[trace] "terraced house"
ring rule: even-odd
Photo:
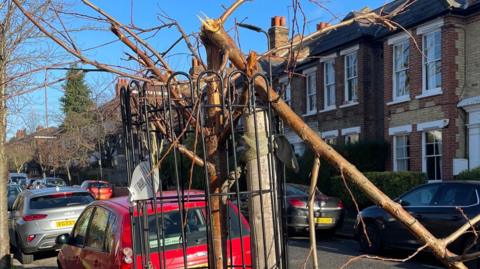
[[[359,21],[351,25],[322,34],[305,45],[306,55],[297,66],[289,85],[281,85],[287,81],[282,74],[278,76],[280,85],[288,90],[287,97],[295,111],[306,119],[321,135],[328,142],[333,144],[354,142],[360,140],[386,140],[390,146],[390,157],[386,162],[387,169],[397,171],[408,170],[425,172],[430,180],[450,180],[461,171],[480,166],[480,75],[480,0],[417,0],[393,19],[405,29],[392,32],[381,26]],[[374,11],[387,13],[393,11],[407,0],[396,0]],[[302,149],[302,143],[293,133],[287,131],[287,136],[300,154]],[[357,16],[352,12],[345,19]]]

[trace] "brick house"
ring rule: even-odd
[[[480,34],[480,0],[417,0],[393,20],[409,31],[391,32],[381,26],[359,22],[322,34],[305,44],[305,56],[300,60],[295,69],[289,85],[287,75],[277,73],[277,87],[285,89],[285,97],[295,111],[329,143],[335,144],[353,142],[360,140],[386,140],[390,145],[391,157],[386,162],[387,170],[399,171],[406,170],[426,172],[430,180],[451,179],[461,171],[480,166],[480,84],[476,75],[480,73]],[[292,132],[287,129],[286,134],[299,154],[303,152],[303,142]],[[396,0],[376,10],[388,13],[407,0]],[[356,15],[352,12],[346,19]]]
[[[387,163],[387,168],[396,171],[409,170],[426,172],[429,180],[451,179],[461,171],[480,166],[480,107],[480,91],[475,71],[480,71],[480,49],[475,46],[479,40],[480,17],[477,1],[462,1],[456,8],[450,5],[452,1],[424,0],[415,2],[406,12],[396,17],[395,21],[401,24],[409,32],[387,33],[382,37],[384,50],[384,84],[385,138],[391,145],[391,158]],[[388,9],[404,1],[394,1]]]
[[[377,96],[383,96],[382,80],[383,76],[382,43],[373,38],[378,27],[358,22],[324,34],[306,44],[303,54],[308,56],[301,60],[292,72],[294,74],[290,81],[286,74],[277,76],[277,87],[285,89],[285,99],[297,113],[329,143],[333,144],[344,143],[354,143],[360,140],[374,140],[383,139],[383,100]],[[304,150],[304,144],[295,133],[287,129],[285,134],[295,148],[296,153],[302,154]],[[280,27],[272,25],[270,32],[271,40],[280,40],[273,35],[280,32],[271,30]],[[326,24],[322,23],[317,26],[317,30],[321,30]],[[348,19],[355,14],[350,14],[344,19]],[[272,46],[279,46],[284,43],[279,43]],[[279,39],[286,42],[289,40]]]

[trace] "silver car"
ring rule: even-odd
[[[92,196],[89,192],[82,189],[69,187],[55,187],[32,190],[26,190],[19,194],[13,206],[9,216],[9,225],[10,241],[17,251],[18,258],[24,265],[33,262],[33,254],[39,252],[59,249],[55,242],[56,237],[61,234],[69,233],[84,208],[94,200]]]

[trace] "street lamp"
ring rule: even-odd
[[[270,50],[270,37],[268,33],[266,31],[259,27],[254,25],[243,23],[236,23],[237,26],[260,33],[262,33],[266,36],[267,42],[267,50]],[[268,57],[269,65],[269,81],[271,87],[272,85],[272,70],[271,57],[269,53]]]

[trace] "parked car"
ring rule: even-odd
[[[11,184],[12,185],[8,185],[7,195],[8,207],[9,211],[12,208],[13,204],[17,197],[22,191],[21,187],[19,185],[15,185]]]
[[[28,188],[31,189],[37,189],[46,188],[45,183],[43,179],[36,179],[34,180],[33,180],[31,184]]]
[[[66,187],[54,188],[46,188],[34,190],[25,190],[19,194],[12,207],[9,217],[9,227],[10,241],[11,245],[15,247],[19,260],[24,264],[31,263],[34,259],[33,254],[39,252],[58,249],[55,240],[58,235],[70,232],[78,217],[85,207],[94,200],[90,193],[82,189]]]
[[[20,184],[21,179],[22,180],[26,180],[28,178],[26,174],[24,173],[9,173],[9,179],[8,183],[11,184]]]
[[[394,200],[399,203],[429,230],[432,234],[438,238],[445,238],[466,222],[465,217],[472,218],[480,214],[480,202],[479,198],[480,188],[480,182],[476,181],[446,181],[442,182],[425,184],[415,188]],[[355,233],[361,249],[365,252],[376,253],[380,252],[385,248],[394,248],[417,249],[420,245],[414,236],[398,221],[378,206],[371,206],[361,211],[358,215],[355,227]],[[461,237],[450,245],[448,249],[458,252],[462,252],[472,241],[473,233]],[[362,217],[366,227],[366,231],[370,240],[371,244],[368,243],[360,221]]]
[[[45,186],[50,187],[55,187],[60,186],[58,187],[66,186],[66,184],[64,180],[60,178],[54,177],[47,177],[43,179]]]
[[[96,201],[86,208],[77,222],[71,233],[62,235],[57,238],[57,242],[64,244],[58,255],[58,267],[64,269],[93,268],[101,268],[105,269],[116,268],[133,268],[133,247],[138,254],[141,248],[140,240],[139,223],[135,224],[135,248],[132,244],[131,222],[128,197],[119,197],[108,200]],[[178,200],[175,192],[167,191],[162,194],[163,203],[158,203],[157,213],[163,211],[163,238],[158,239],[156,231],[156,217],[151,209],[148,218],[149,232],[146,244],[149,248],[150,260],[154,268],[184,268],[184,260],[183,245],[181,241],[181,224]],[[203,192],[197,191],[185,192],[190,198],[185,204],[186,220],[186,255],[188,268],[194,268],[207,266],[208,260],[207,234],[205,200]],[[230,213],[229,222],[231,239],[226,243],[233,252],[227,251],[227,255],[230,259],[230,263],[236,267],[240,268],[244,260],[247,267],[251,267],[249,224],[234,204],[230,203],[228,208]],[[137,268],[141,268],[141,258],[139,255],[136,259]],[[165,265],[159,266],[159,255],[164,258]],[[159,213],[159,226],[162,223]],[[243,252],[241,246],[243,240]],[[133,214],[137,215],[136,209]],[[239,235],[241,230],[243,236]]]
[[[292,231],[299,232],[308,230],[309,225],[308,222],[308,206],[307,208],[309,187],[310,186],[288,183],[287,184],[286,188],[287,210],[287,228]],[[344,213],[343,203],[339,198],[326,196],[317,189],[315,200],[314,209],[315,225],[316,229],[332,232],[343,225]]]
[[[113,191],[112,186],[109,182],[96,180],[85,180],[87,181],[83,181],[80,187],[87,190],[91,192],[95,199],[99,200],[103,200],[110,199],[112,196]]]

